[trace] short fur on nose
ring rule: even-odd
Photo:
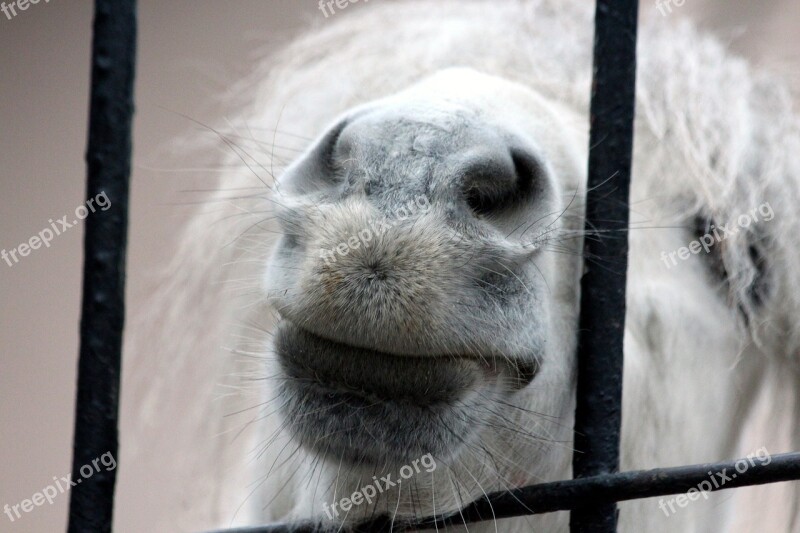
[[[387,299],[406,300],[410,298],[435,298],[436,289],[429,277],[437,270],[438,263],[449,260],[457,250],[449,245],[437,234],[424,231],[425,222],[424,215],[399,220],[387,217],[371,206],[366,198],[348,200],[340,204],[324,208],[315,241],[309,248],[319,250],[317,258],[313,252],[308,255],[315,264],[310,270],[330,290],[325,292],[331,297],[335,291],[375,291],[374,295],[364,292],[363,298],[376,297]],[[383,286],[370,287],[374,282],[381,282]],[[348,293],[348,299],[359,295]]]
[[[434,209],[417,209],[403,217],[394,217],[394,211],[386,213],[373,206],[368,197],[361,195],[313,209],[313,231],[308,232],[297,288],[292,293],[295,299],[291,310],[297,310],[330,338],[367,347],[384,347],[375,345],[378,338],[415,339],[425,339],[429,332],[447,323],[443,303],[464,281],[451,270],[464,254],[464,241],[442,231],[431,231],[432,226],[446,227]]]

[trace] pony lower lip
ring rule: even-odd
[[[539,371],[539,365],[534,361],[524,361],[511,358],[497,356],[461,355],[454,359],[462,359],[476,363],[486,379],[492,381],[500,379],[504,374],[508,376],[512,390],[519,390],[524,388],[534,380]],[[297,328],[312,336],[331,343],[354,349],[361,350],[354,345],[331,340],[300,327],[276,310],[277,320],[276,325]],[[452,360],[454,356],[446,356],[433,354],[421,355],[414,355],[392,354],[378,350],[373,350],[377,353],[392,357],[434,359],[438,357],[444,360]]]
[[[505,373],[510,372],[520,379],[530,383],[538,372],[538,363],[519,360],[510,357],[496,356],[489,356],[466,354],[457,355],[432,353],[423,355],[390,353],[376,348],[362,348],[356,343],[343,342],[325,337],[298,325],[277,311],[278,319],[276,325],[288,325],[303,331],[307,334],[327,342],[353,349],[373,351],[387,356],[403,358],[415,358],[448,360],[461,359],[477,363],[487,377],[496,378]]]

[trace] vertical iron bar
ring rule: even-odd
[[[116,460],[118,449],[117,425],[124,305],[125,261],[127,238],[128,200],[131,153],[131,133],[136,37],[135,0],[96,0],[95,5],[87,163],[87,200],[104,193],[111,205],[106,210],[96,209],[85,220],[82,308],[76,410],[73,447],[72,480],[76,483],[71,492],[68,532],[111,532],[116,469],[94,468],[91,476],[81,476],[81,469],[109,452]]]
[[[627,233],[629,214],[628,210],[634,124],[638,0],[598,0],[596,4],[590,142],[586,218],[586,232],[597,237],[587,239],[584,250],[587,270],[581,281],[582,297],[578,359],[578,379],[575,433],[574,477],[580,478],[619,471],[624,327],[627,259],[628,250]],[[570,526],[573,533],[607,533],[616,531],[617,507],[614,503],[596,504],[588,503],[572,512]]]

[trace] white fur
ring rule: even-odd
[[[736,457],[765,446],[773,453],[800,449],[797,316],[800,311],[797,202],[800,170],[800,129],[786,91],[778,81],[750,70],[743,61],[729,57],[718,42],[656,16],[641,27],[628,298],[622,469],[677,465]],[[199,215],[190,225],[150,305],[130,327],[126,355],[123,442],[122,466],[120,489],[120,509],[132,491],[151,492],[149,512],[154,530],[190,530],[321,514],[317,503],[328,498],[325,469],[309,463],[280,430],[281,419],[271,416],[281,400],[270,393],[268,342],[272,316],[259,285],[276,226],[269,221],[273,201],[265,195],[226,203],[217,223]],[[560,171],[585,158],[592,27],[590,1],[541,0],[524,2],[413,2],[376,4],[326,23],[266,61],[237,88],[243,107],[225,163],[241,167],[220,175],[218,199],[228,197],[236,187],[269,187],[282,169],[341,113],[370,101],[390,96],[447,67],[463,66],[522,85],[548,102],[563,124],[570,146],[550,145],[551,162]],[[794,531],[800,520],[795,485],[724,491],[666,518],[654,500],[622,503],[621,532]],[[769,295],[760,306],[749,293],[757,272],[745,233],[725,242],[721,257],[730,280],[726,287],[713,279],[697,255],[668,270],[659,255],[687,245],[694,237],[686,227],[700,210],[722,224],[766,202],[773,206],[775,219],[759,226],[758,244],[768,261]],[[551,445],[552,464],[525,463],[542,454],[528,442],[488,441],[507,462],[525,464],[540,479],[522,478],[522,483],[569,477],[569,442]],[[505,521],[499,531],[564,531],[566,514]],[[579,260],[572,254],[553,256],[551,285],[567,287]],[[534,395],[533,411],[571,410],[569,402],[554,406]],[[448,78],[451,91],[481,91],[457,76]],[[566,320],[557,335],[567,348],[576,331]],[[570,355],[553,383],[572,383]],[[469,531],[495,531],[491,521]],[[556,294],[554,301],[569,302],[569,294]],[[570,429],[570,416],[557,421]],[[260,145],[237,136],[259,138]],[[235,416],[223,415],[254,407]]]

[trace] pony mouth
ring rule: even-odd
[[[285,401],[281,409],[290,431],[300,443],[318,453],[355,464],[413,460],[430,453],[440,458],[448,457],[468,442],[486,422],[481,414],[492,412],[491,406],[510,388],[501,376],[507,373],[508,363],[472,357],[401,356],[370,349],[360,348],[323,338],[284,320],[278,327],[274,340],[277,359],[282,375],[278,382]]]

